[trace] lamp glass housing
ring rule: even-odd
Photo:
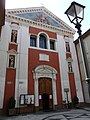
[[[84,9],[86,7],[82,5],[75,2],[72,2],[70,6],[66,11],[65,13],[68,17],[71,23],[75,24],[76,26],[77,23],[81,23],[81,22],[84,18]]]

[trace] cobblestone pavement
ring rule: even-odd
[[[0,116],[0,120],[90,120],[90,108],[85,108],[87,109],[76,109],[64,111],[63,112],[61,111],[55,111],[51,112],[53,111],[49,112],[40,112],[24,115],[12,116],[8,117],[4,116]]]

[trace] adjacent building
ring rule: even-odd
[[[82,52],[82,48],[80,40],[80,39],[78,39],[74,42],[75,44],[77,55],[78,62],[79,66],[80,74],[82,82],[83,89],[84,93],[84,98],[86,103],[90,103],[90,29],[88,30],[81,36],[81,41],[82,39],[84,47],[83,48],[84,48]],[[83,53],[84,50],[84,55]],[[85,56],[85,61],[84,59]]]
[[[0,3],[0,35],[1,33],[1,29],[4,24],[5,20],[5,0],[1,0]]]
[[[34,108],[35,111],[40,110],[55,109],[60,108],[63,106],[63,102],[72,102],[73,97],[76,96],[79,98],[79,102],[82,103],[84,102],[82,85],[78,62],[74,42],[73,43],[74,39],[75,30],[68,25],[63,21],[47,9],[44,7],[34,7],[30,8],[14,9],[6,10],[5,21],[5,25],[2,27],[0,43],[0,107],[1,111],[7,108],[8,102],[10,97],[14,97],[16,101],[16,108],[21,108],[18,110],[20,110],[24,111],[24,107],[25,108],[29,109],[30,107]]]

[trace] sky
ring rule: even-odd
[[[68,19],[66,14],[64,14],[68,7],[70,6],[71,2],[75,1],[76,2],[85,6],[84,13],[84,19],[81,24],[82,26],[81,25],[82,34],[85,33],[89,28],[90,30],[90,12],[89,14],[90,10],[89,8],[90,6],[90,0],[6,0],[6,3],[5,8],[8,9],[21,8],[36,7],[44,6],[46,8],[54,14],[59,18],[62,20],[71,27],[76,30],[75,37],[76,40],[78,36],[77,31],[75,28],[75,26],[71,23],[70,23],[69,19]]]

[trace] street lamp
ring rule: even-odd
[[[74,27],[78,29],[77,33],[78,32],[80,36],[81,34],[81,28],[80,30],[81,26],[80,22],[81,24],[81,22],[84,18],[84,10],[85,6],[82,5],[75,2],[72,2],[70,6],[66,11],[65,13],[68,17],[71,23],[72,23],[76,26]]]
[[[84,66],[86,75],[85,78],[86,76],[85,80],[88,81],[88,84],[90,79],[89,71],[88,62],[86,54],[85,49],[84,43],[81,36],[81,31],[82,33],[81,28],[81,23],[84,18],[84,8],[86,7],[78,3],[74,2],[72,2],[68,9],[67,9],[65,13],[69,19],[71,23],[73,23],[75,25],[75,29],[76,27],[78,31],[77,32],[79,35],[79,41],[81,49],[81,51],[83,58]]]

